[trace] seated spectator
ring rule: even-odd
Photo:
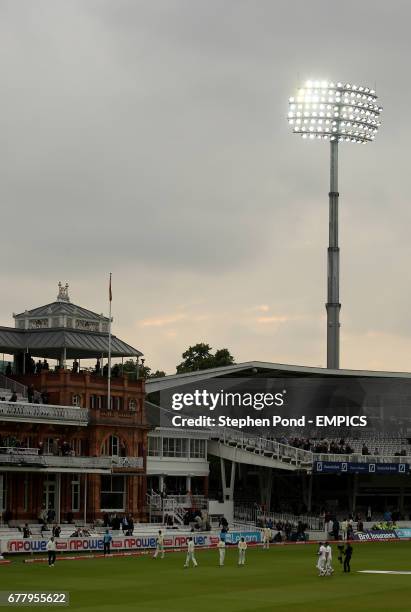
[[[53,537],[58,538],[60,537],[61,529],[60,525],[54,524],[52,529],[52,533]]]
[[[128,518],[126,514],[122,519],[121,521],[121,525],[123,533],[123,534],[128,531],[129,527]]]
[[[47,522],[49,523],[53,523],[55,519],[55,514],[56,514],[54,509],[50,507],[47,513]]]
[[[72,538],[76,538],[81,537],[81,530],[80,528],[76,528],[74,532],[68,537]]]
[[[29,527],[27,522],[25,524],[22,531],[23,531],[23,538],[26,539],[31,538],[32,534],[32,532]]]
[[[367,446],[364,444],[363,443],[362,451],[362,455],[369,455],[369,451]]]
[[[67,441],[64,440],[61,446],[61,450],[62,456],[67,456],[70,454],[71,448]]]
[[[17,402],[17,395],[14,391],[9,399],[9,402]]]

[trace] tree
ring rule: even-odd
[[[213,354],[210,346],[205,343],[200,343],[189,347],[182,355],[183,360],[176,368],[177,373],[182,373],[208,369],[208,368],[221,367],[234,364],[234,359],[227,348],[219,349]]]
[[[164,371],[160,370],[156,370],[155,372],[149,374],[148,377],[149,378],[154,379],[152,378],[157,378],[166,376],[166,374]]]
[[[164,376],[167,374],[161,370],[157,370],[153,373],[151,373],[151,367],[141,364],[137,364],[137,360],[129,359],[124,362],[123,366],[123,370],[124,374],[127,374],[130,380],[136,380],[137,370],[138,369],[140,379],[141,378],[155,378]],[[114,367],[118,366],[120,373],[122,368],[121,364],[113,364],[112,370],[113,372]]]

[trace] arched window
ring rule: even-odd
[[[132,398],[130,399],[129,400],[129,410],[131,411],[135,411],[137,406],[136,399]]]
[[[126,448],[125,444],[121,441],[119,437],[115,435],[111,435],[106,438],[102,445],[101,454],[107,456],[126,456]]]

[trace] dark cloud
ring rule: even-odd
[[[1,255],[7,266],[0,275],[7,294],[0,307],[3,324],[12,312],[53,299],[56,280],[70,280],[74,300],[99,311],[104,308],[106,276],[110,269],[116,281],[117,321],[122,333],[148,353],[157,367],[171,367],[187,342],[203,339],[232,347],[237,356],[324,363],[324,317],[327,230],[328,148],[322,143],[307,143],[290,134],[286,121],[287,99],[300,80],[315,76],[376,85],[384,108],[383,127],[372,147],[345,146],[340,157],[343,365],[351,365],[358,342],[367,347],[367,333],[383,331],[391,344],[398,342],[398,362],[411,369],[402,339],[411,337],[408,309],[411,293],[406,269],[409,260],[408,149],[410,127],[407,123],[410,2],[398,0],[389,4],[380,0],[346,1],[344,5],[324,0],[297,1],[107,0],[81,1],[43,0],[39,2],[0,0],[0,60],[2,102],[0,155],[2,216]],[[272,316],[295,316],[280,325],[263,325],[243,318],[242,309],[267,302]],[[141,327],[139,321],[158,315],[168,320],[195,296],[201,297],[201,307],[192,305],[167,330]],[[382,345],[379,366],[401,368],[391,355],[385,363]],[[361,351],[361,360],[376,360],[373,344]],[[207,315],[207,323],[198,324],[198,315]]]

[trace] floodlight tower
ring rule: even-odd
[[[365,144],[373,141],[380,125],[379,117],[382,109],[377,103],[377,96],[373,89],[348,83],[321,81],[307,81],[297,92],[294,97],[289,98],[289,108],[288,119],[294,132],[308,139],[322,139],[330,141],[330,171],[329,216],[328,277],[328,285],[326,309],[327,313],[327,368],[339,369],[340,337],[340,323],[339,318],[341,306],[339,295],[339,256],[338,233],[338,143],[344,141]]]

